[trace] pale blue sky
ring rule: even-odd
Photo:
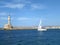
[[[7,23],[7,18],[9,14],[11,17],[11,22],[13,26],[38,26],[40,18],[41,20],[42,18],[42,23],[43,21],[42,25],[45,26],[59,25],[60,25],[60,0],[0,0],[0,27],[1,27],[5,26],[3,25]]]

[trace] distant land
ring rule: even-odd
[[[10,30],[18,30],[29,29],[38,29],[38,26],[21,26],[19,27],[14,27]],[[60,29],[60,26],[44,26],[41,28],[50,29]],[[4,30],[4,28],[0,28],[0,30]]]

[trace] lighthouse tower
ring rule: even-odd
[[[11,23],[10,14],[8,17],[8,23],[4,25],[4,29],[12,29]]]
[[[8,25],[11,25],[10,19],[11,20],[9,15],[8,17]]]

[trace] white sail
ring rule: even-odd
[[[38,31],[46,31],[48,29],[43,29],[41,25],[42,24],[42,20],[41,19],[38,27]]]
[[[41,23],[42,23],[40,19],[40,22],[38,28],[39,29],[41,29],[42,28]]]

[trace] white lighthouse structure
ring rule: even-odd
[[[11,23],[11,19],[9,14],[8,19],[8,23],[4,25],[4,29],[9,30],[7,29],[12,29]]]
[[[8,24],[11,25],[10,19],[11,20],[9,15],[8,17]]]

